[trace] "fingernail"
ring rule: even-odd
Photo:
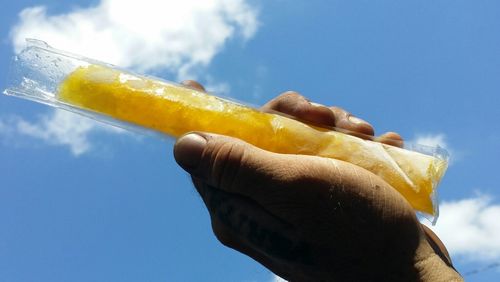
[[[351,122],[355,124],[366,124],[367,122],[361,119],[354,116],[350,116],[349,115],[348,120]]]
[[[320,108],[326,107],[324,105],[317,103],[313,102],[309,102],[310,104],[311,105],[315,107],[322,107]]]
[[[207,142],[205,138],[197,134],[192,133],[184,136],[177,140],[174,150],[174,156],[176,160],[183,168],[188,169],[193,169],[197,167],[200,161],[205,147]]]

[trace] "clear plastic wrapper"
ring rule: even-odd
[[[204,131],[227,135],[242,139],[263,149],[279,153],[316,155],[346,161],[364,168],[379,176],[401,193],[416,210],[421,212],[434,222],[439,214],[436,198],[436,188],[447,167],[447,155],[444,149],[405,143],[405,149],[372,141],[370,136],[357,137],[333,128],[324,128],[302,122],[279,114],[265,113],[251,107],[188,88],[157,78],[136,74],[108,64],[52,48],[42,41],[28,40],[27,46],[12,62],[9,88],[3,93],[35,101],[81,114],[122,128],[145,131],[159,132],[175,138],[191,131]]]

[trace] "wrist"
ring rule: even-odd
[[[382,265],[375,266],[380,271],[373,271],[378,274],[379,281],[410,281],[433,282],[464,281],[460,275],[453,267],[447,251],[443,244],[439,240],[440,247],[436,249],[434,238],[429,239],[427,231],[420,234],[419,243],[410,256],[406,256],[401,254],[393,254],[387,257],[396,259],[381,260]]]
[[[424,259],[419,261],[415,265],[415,269],[417,270],[419,279],[421,281],[444,281],[464,281],[460,275],[452,266],[447,264],[438,254],[434,253]]]

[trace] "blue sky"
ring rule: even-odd
[[[17,1],[2,5],[0,24],[0,89],[7,87],[8,62],[25,35],[35,36],[59,48],[71,50],[174,81],[193,77],[205,83],[216,93],[258,105],[287,90],[297,90],[315,102],[343,107],[373,124],[377,132],[396,131],[406,138],[445,146],[451,151],[453,162],[440,186],[441,216],[435,229],[449,247],[457,269],[465,273],[500,261],[500,201],[498,163],[500,152],[500,1],[229,1],[203,1],[204,8],[192,1],[141,1],[142,7],[127,6],[115,0],[103,1],[94,0],[69,3],[56,1]],[[173,141],[114,131],[78,117],[57,113],[45,106],[1,95],[0,100],[0,260],[0,281],[273,281],[273,275],[254,261],[220,245],[212,234],[207,213],[184,171],[175,164],[172,155]],[[465,277],[470,281],[493,281],[499,270],[493,269]],[[150,42],[146,51],[137,48],[137,42]],[[174,34],[181,50],[171,47]],[[84,33],[83,24],[96,28]],[[45,14],[39,9],[34,6],[46,6]]]

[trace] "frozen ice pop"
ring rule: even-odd
[[[59,51],[37,43],[39,47],[33,46],[24,55],[42,50],[42,57],[47,53],[62,65],[63,71],[53,76],[53,85],[35,95],[20,90],[27,87],[41,87],[35,77],[25,78],[21,85],[7,90],[7,94],[13,94],[97,117],[104,117],[117,123],[124,122],[164,133],[173,137],[178,137],[190,131],[203,131],[227,135],[239,138],[263,149],[278,153],[314,155],[346,161],[364,168],[379,176],[402,194],[414,209],[433,216],[437,216],[437,206],[433,200],[436,187],[447,167],[447,160],[438,154],[429,155],[363,139],[336,131],[320,128],[276,114],[265,113],[247,106],[230,101],[202,92],[157,79],[133,74],[109,65]]]

